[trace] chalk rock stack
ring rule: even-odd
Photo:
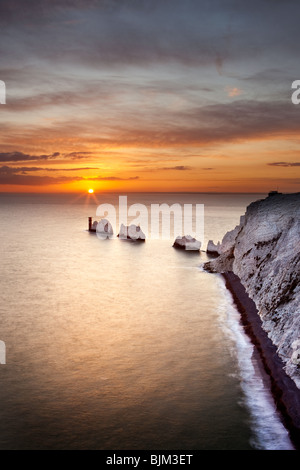
[[[145,234],[140,227],[133,224],[126,226],[123,224],[121,224],[120,229],[118,236],[121,239],[129,240],[134,241],[140,241],[144,242],[146,240],[146,236]]]
[[[174,242],[173,247],[182,249],[186,251],[200,251],[201,246],[201,242],[189,235],[181,237],[179,235]]]

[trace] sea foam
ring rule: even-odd
[[[294,450],[289,434],[282,422],[269,389],[264,379],[257,359],[254,354],[254,346],[245,332],[240,320],[240,315],[234,303],[231,295],[227,289],[223,280],[220,275],[217,282],[219,283],[222,299],[220,299],[220,323],[222,328],[226,335],[230,337],[232,346],[231,354],[235,356],[238,364],[240,382],[244,397],[244,404],[249,411],[251,418],[251,425],[252,435],[250,444],[256,449],[265,450]]]

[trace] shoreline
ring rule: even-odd
[[[292,442],[296,450],[300,450],[300,391],[292,379],[285,372],[283,362],[276,352],[276,346],[272,343],[267,334],[263,329],[261,320],[254,302],[248,295],[238,276],[231,272],[221,273],[225,281],[226,288],[231,292],[234,302],[241,315],[241,321],[246,332],[257,350],[265,371],[270,378],[271,390],[276,406],[289,433]]]

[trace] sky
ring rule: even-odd
[[[0,104],[0,192],[85,192],[92,187],[96,192],[107,191],[243,192],[264,193],[274,190],[297,193],[300,189],[300,106],[292,103],[292,82],[300,79],[299,45],[300,41],[300,1],[294,0],[93,0],[0,0],[0,102],[5,91],[5,104]]]

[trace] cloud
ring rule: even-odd
[[[88,152],[84,151],[82,152],[78,151],[74,152],[66,153],[55,152],[51,154],[34,155],[28,154],[18,151],[11,152],[4,152],[0,153],[0,163],[7,163],[28,162],[43,161],[47,161],[51,160],[52,161],[60,157],[67,160],[74,161],[79,160],[86,159],[94,155],[94,152]],[[64,171],[77,171],[74,169],[64,169]],[[47,171],[53,171],[56,169],[50,170],[52,169],[44,169]],[[88,169],[97,169],[95,168],[85,168]],[[83,169],[82,167],[78,169]]]
[[[8,57],[13,45],[20,44],[19,51],[14,48],[16,57],[39,56],[51,61],[64,63],[66,55],[69,61],[93,65],[97,64],[115,66],[121,64],[142,64],[171,61],[189,65],[201,65],[209,63],[218,70],[218,74],[224,74],[224,64],[229,60],[249,60],[265,54],[267,58],[271,51],[284,50],[296,53],[299,39],[298,17],[299,3],[289,0],[285,2],[265,0],[254,0],[250,3],[237,0],[216,0],[212,2],[197,0],[124,0],[120,1],[114,0],[31,0],[29,8],[23,0],[0,0],[0,18],[2,30],[6,37],[4,52]],[[13,28],[16,32],[14,38],[10,33]]]
[[[242,90],[236,87],[226,87],[225,89],[229,97],[235,97],[240,95],[244,92]]]
[[[192,167],[181,165],[177,165],[179,166],[167,167],[161,168],[161,170],[165,170],[170,171],[168,170],[184,171],[192,170]]]
[[[6,166],[2,166],[0,169],[0,185],[19,185],[40,186],[71,183],[81,181],[132,181],[140,178],[136,176],[126,178],[115,176],[104,176],[90,177],[74,176],[70,177],[66,176],[57,176],[53,177],[42,175],[32,175],[29,173],[43,171],[51,172],[64,171],[71,171],[94,170],[97,168],[84,167],[86,168],[61,169],[49,168],[27,167],[21,167],[15,168]]]
[[[0,153],[0,162],[3,163],[13,162],[32,161],[43,161],[51,159],[54,159],[60,155],[59,151],[49,155],[38,155],[40,156],[25,154],[17,151],[15,152]]]
[[[239,99],[228,103],[220,103],[203,106],[194,106],[181,111],[177,114],[168,110],[158,110],[152,123],[137,112],[131,121],[121,123],[116,120],[113,127],[106,133],[105,138],[96,136],[96,127],[94,131],[95,139],[91,138],[91,142],[105,147],[109,144],[113,147],[135,147],[160,148],[167,147],[171,148],[183,146],[200,146],[213,143],[234,142],[256,139],[282,137],[286,139],[294,135],[298,136],[300,131],[300,114],[298,109],[289,102],[281,101],[266,101],[244,100]],[[93,122],[86,122],[85,124],[92,134]]]
[[[188,171],[193,169],[192,167],[184,165],[180,165],[168,167],[152,166],[156,163],[155,160],[144,160],[146,161],[142,161],[142,163],[138,164],[130,165],[136,167],[140,167],[140,171],[146,172],[173,171]]]
[[[19,172],[18,170],[7,166],[4,166],[0,167],[0,175],[11,175],[15,174]]]
[[[300,115],[299,110],[292,107],[289,102],[281,101],[272,101],[239,100],[225,104],[221,103],[203,107],[195,108],[186,114],[189,124],[187,131],[185,132],[186,136],[190,135],[191,140],[197,135],[196,122],[199,124],[198,131],[199,142],[237,141],[241,140],[273,137],[278,136],[283,136],[286,138],[290,135],[299,134],[300,128]]]
[[[300,166],[300,162],[272,162],[267,164],[268,166],[281,167],[296,167]]]
[[[189,107],[177,113],[167,109],[152,109],[151,120],[143,109],[132,110],[128,115],[121,112],[112,119],[105,122],[93,115],[81,120],[81,116],[72,120],[66,119],[48,126],[36,124],[22,132],[22,127],[13,127],[5,130],[1,136],[3,145],[10,146],[17,144],[20,148],[31,145],[37,138],[39,146],[46,148],[50,145],[55,145],[59,142],[72,148],[83,146],[87,148],[97,148],[97,152],[80,151],[68,152],[61,150],[59,157],[67,161],[81,161],[86,160],[95,164],[102,157],[102,151],[107,159],[120,149],[126,149],[135,148],[144,149],[166,148],[171,149],[188,146],[193,147],[230,142],[238,142],[252,140],[276,138],[288,139],[299,135],[300,129],[300,116],[299,109],[290,102],[278,101],[274,102],[237,99],[231,102]],[[52,154],[34,155],[15,151],[11,152],[0,153],[0,163],[38,161],[57,159],[58,152]],[[13,132],[15,137],[9,138]],[[108,153],[108,149],[115,150]]]
[[[86,169],[114,157],[120,169],[127,155],[140,156],[150,155],[150,161],[141,164],[146,171],[166,171],[166,176],[188,176],[190,161],[184,157],[190,153],[203,153],[213,159],[212,153],[226,152],[231,160],[239,158],[238,153],[217,148],[226,143],[240,143],[254,140],[297,139],[300,134],[300,112],[290,101],[290,77],[297,69],[299,51],[300,31],[298,24],[300,1],[260,0],[245,3],[238,0],[163,0],[30,0],[0,0],[1,58],[4,67],[0,78],[7,83],[8,104],[1,109],[1,143],[0,164],[15,164],[19,169],[0,169],[1,179],[17,179],[22,183],[48,181],[70,181],[74,170],[65,168],[70,161],[76,166],[85,165]],[[268,153],[268,160],[287,160],[269,166],[298,167],[291,153]],[[157,161],[155,156],[167,149],[170,155],[180,156],[178,161]],[[119,181],[126,179],[99,170],[98,180]],[[63,165],[64,176],[55,173],[55,168],[35,169],[35,165],[53,166]],[[203,171],[210,172],[209,161],[205,161]],[[53,148],[61,151],[52,154]]]
[[[80,171],[93,170],[97,170],[100,168],[92,167],[78,167],[74,168],[43,168],[41,169],[42,171],[55,172],[61,171],[66,172]],[[29,169],[30,172],[32,170],[30,169]],[[26,170],[26,168],[24,169]],[[28,172],[28,168],[27,170]]]
[[[7,175],[0,174],[0,185],[18,185],[25,186],[23,185],[30,186],[44,186],[56,184],[60,184],[71,183],[76,181],[80,181],[84,178],[78,177],[50,177],[46,176],[26,175],[15,174]]]
[[[81,107],[85,108],[95,104],[95,101],[99,101],[103,105],[111,102],[112,99],[122,91],[116,88],[116,84],[102,79],[100,85],[99,80],[79,80],[75,78],[61,77],[56,79],[49,83],[43,79],[45,78],[41,76],[37,85],[38,90],[42,87],[43,91],[38,93],[34,88],[29,88],[30,94],[27,93],[22,96],[14,90],[10,91],[10,86],[8,86],[8,96],[6,109],[10,112],[28,112],[39,109],[48,108],[46,109],[56,108]],[[28,72],[26,79],[28,82],[28,87],[32,86],[32,81],[36,79],[33,69],[32,73]],[[12,75],[20,75],[20,71],[18,69],[11,71]],[[12,86],[8,77],[8,84]],[[15,86],[18,86],[18,80]]]
[[[70,158],[72,160],[80,160],[85,159],[93,155],[93,152],[89,152],[85,151],[81,152],[78,151],[74,152],[64,154],[65,159],[66,158]]]
[[[95,178],[88,178],[89,181],[128,181],[135,180],[139,179],[139,176],[136,176],[125,178],[113,176],[106,176],[108,177],[103,176],[99,176]]]
[[[0,168],[0,175],[24,174],[27,174],[33,172],[62,172],[60,171],[67,172],[83,171],[90,170],[98,170],[98,168],[92,167],[88,167],[66,168],[52,168],[30,167],[13,167],[3,166],[1,167]]]

